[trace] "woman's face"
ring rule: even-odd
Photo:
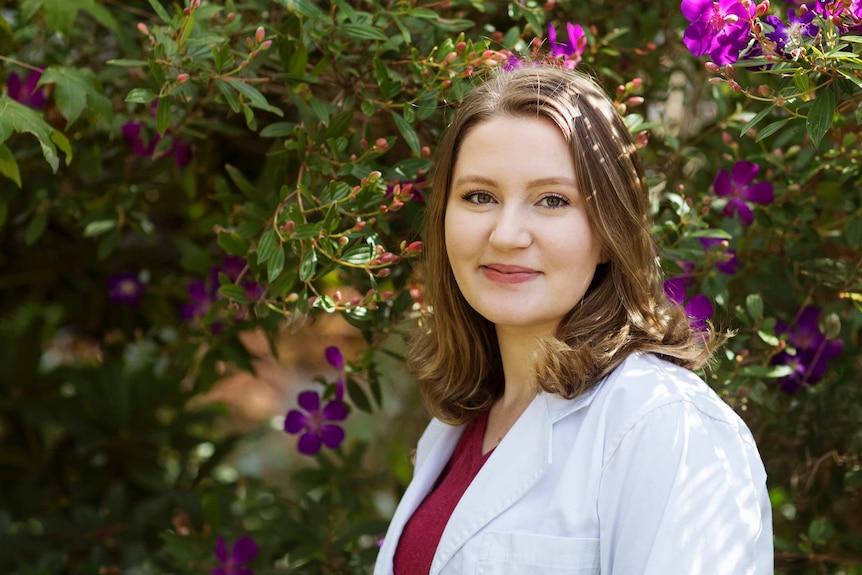
[[[445,218],[445,236],[450,265],[463,296],[478,313],[496,325],[498,332],[542,335],[554,333],[563,318],[583,297],[601,260],[601,246],[589,223],[582,195],[576,186],[574,164],[566,142],[557,127],[547,119],[523,117],[498,117],[474,126],[464,138],[454,165]]]

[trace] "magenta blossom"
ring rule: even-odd
[[[339,401],[343,400],[344,388],[344,374],[343,376],[344,366],[343,357],[339,348],[335,346],[330,346],[325,349],[325,356],[328,363],[340,372],[339,378],[336,384],[336,390],[335,399]]]
[[[523,67],[524,63],[516,54],[512,53],[509,56],[506,61],[503,65],[503,70],[506,72],[510,72],[517,69]]]
[[[683,306],[686,314],[689,318],[691,326],[693,331],[700,332],[704,331],[706,326],[706,321],[712,317],[714,310],[709,298],[702,294],[697,294],[689,300],[685,302],[686,285],[691,281],[685,277],[677,277],[665,281],[663,285],[665,293],[669,300]]]
[[[794,57],[798,55],[795,51],[801,49],[803,36],[814,38],[819,32],[819,27],[813,23],[816,14],[811,10],[797,17],[795,9],[789,9],[788,14],[788,26],[776,16],[771,15],[765,16],[765,21],[773,27],[773,31],[766,34],[767,38],[773,41],[779,51],[788,53]]]
[[[32,108],[40,108],[44,106],[46,100],[44,88],[38,88],[38,83],[42,75],[42,71],[38,70],[33,70],[27,76],[23,83],[18,75],[13,72],[8,75],[7,88],[9,97],[19,103]]]
[[[725,65],[736,61],[740,53],[748,44],[750,37],[749,20],[754,16],[756,8],[754,2],[749,2],[748,9],[740,0],[681,0],[681,11],[690,23],[684,33],[683,41],[687,48],[696,56],[708,55],[717,65]]]
[[[780,390],[792,395],[805,385],[812,385],[822,379],[828,368],[828,360],[840,354],[843,348],[842,339],[829,340],[819,327],[820,308],[814,307],[806,307],[800,313],[794,326],[789,326],[781,322],[776,323],[776,335],[787,334],[787,343],[792,349],[781,352],[773,357],[771,364],[776,365],[785,365],[791,368],[791,373],[779,380]]]
[[[220,536],[215,549],[215,554],[222,566],[211,569],[210,575],[254,575],[253,571],[248,567],[240,564],[246,563],[254,559],[259,554],[259,549],[253,538],[249,536],[244,536],[238,539],[232,546],[229,555],[224,538]]]
[[[742,225],[746,226],[751,224],[753,220],[753,213],[748,201],[763,205],[770,204],[774,200],[773,185],[768,182],[762,182],[752,183],[759,170],[759,166],[746,160],[740,160],[734,164],[730,173],[722,169],[717,175],[713,183],[714,191],[718,196],[728,198],[723,214],[731,218],[736,212]]]
[[[121,129],[124,139],[135,155],[146,157],[152,157],[158,144],[162,138],[158,134],[154,134],[149,140],[146,140],[143,133],[142,124],[139,122],[128,122],[123,125]],[[190,143],[174,135],[170,135],[171,139],[171,148],[163,155],[166,157],[173,157],[176,164],[179,168],[184,168],[191,162],[192,154]]]
[[[287,413],[284,424],[284,431],[289,434],[296,434],[305,431],[299,438],[298,447],[299,452],[308,455],[314,455],[318,453],[323,445],[331,449],[337,449],[345,437],[344,430],[338,425],[328,422],[345,420],[348,414],[347,408],[343,401],[336,399],[329,401],[321,410],[321,397],[316,391],[304,391],[298,395],[298,404],[305,412],[294,409]]]
[[[233,282],[237,282],[246,266],[245,259],[235,256],[226,256],[219,266],[211,267],[206,280],[195,280],[189,283],[187,287],[189,302],[181,308],[181,318],[186,321],[197,321],[203,318],[219,298],[219,286],[218,275],[223,272]],[[245,278],[240,284],[245,290],[246,296],[253,301],[257,301],[263,294],[263,289],[258,282],[251,278]],[[246,311],[243,305],[233,316],[237,319],[242,319],[245,315]],[[210,327],[215,333],[220,332],[223,327],[220,322],[214,322]]]
[[[698,239],[705,250],[710,251],[713,247],[717,246],[721,248],[721,252],[715,263],[716,268],[721,272],[727,275],[734,275],[739,267],[740,263],[734,250],[728,248],[727,241],[722,239],[702,237]]]
[[[115,303],[122,304],[133,308],[137,307],[146,288],[135,273],[128,272],[117,274],[110,274],[107,279],[109,300]]]
[[[551,47],[551,56],[557,58],[563,58],[565,67],[574,68],[580,63],[582,55],[587,45],[587,39],[583,29],[580,25],[568,23],[566,27],[568,40],[558,42],[556,30],[552,24],[548,24],[548,36]]]

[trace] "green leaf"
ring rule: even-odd
[[[71,147],[67,138],[61,133],[55,130],[45,122],[40,114],[28,107],[13,100],[4,94],[0,98],[0,143],[4,142],[14,132],[24,132],[32,134],[38,139],[43,155],[55,174],[59,166],[59,158],[56,151],[58,146],[66,155],[66,164],[71,163]]]
[[[372,408],[369,400],[364,390],[351,378],[347,378],[346,385],[348,396],[353,404],[359,409],[367,413],[372,413]]]
[[[80,70],[67,67],[51,67],[46,69],[39,81],[39,85],[55,84],[54,99],[61,112],[67,121],[67,128],[79,117],[87,103],[89,94],[99,94],[98,80],[90,70]]]
[[[392,115],[395,122],[396,126],[407,144],[416,157],[420,155],[420,144],[418,136],[413,128],[402,116],[393,111]]]
[[[714,238],[730,240],[733,236],[723,229],[711,228],[709,229],[699,230],[693,233],[692,232],[692,237],[703,238]]]
[[[129,59],[113,59],[106,62],[108,65],[112,65],[122,67],[142,67],[147,65],[147,61],[143,60]]]
[[[759,112],[750,120],[741,128],[740,136],[745,135],[750,129],[756,125],[768,115],[775,107],[775,103],[772,103]]]
[[[310,19],[315,19],[326,18],[326,14],[322,11],[310,0],[286,0],[286,4],[288,8],[296,11]]]
[[[772,135],[780,130],[794,118],[783,118],[785,119],[778,120],[769,124],[759,131],[755,139],[755,142],[759,142],[764,139]]]
[[[0,144],[0,174],[16,183],[17,187],[20,189],[22,184],[19,167],[15,158],[11,151],[5,144]]]
[[[158,0],[147,0],[155,12],[165,23],[171,23],[171,18],[165,9]]]
[[[217,242],[227,254],[234,256],[240,256],[245,257],[248,252],[248,243],[238,233],[234,232],[222,231],[218,236]]]
[[[257,261],[259,265],[267,264],[270,259],[277,251],[281,251],[281,243],[278,239],[275,229],[270,227],[263,235],[257,246]]]
[[[303,282],[308,282],[312,280],[317,270],[317,253],[315,249],[311,248],[303,253],[300,264],[299,280]]]
[[[129,92],[125,99],[126,102],[133,103],[148,104],[157,98],[157,95],[149,89],[141,88],[135,88]]]
[[[232,86],[234,84],[217,78],[216,84],[220,92],[221,92],[232,111],[237,113],[241,111],[242,106],[237,93]]]
[[[159,99],[156,114],[156,124],[157,130],[160,136],[163,136],[169,127],[171,118],[171,103],[169,98],[164,97]]]
[[[748,314],[754,321],[759,321],[762,317],[764,305],[762,298],[759,294],[748,294],[745,301]]]
[[[262,137],[267,137],[271,138],[284,137],[292,135],[296,127],[296,123],[292,122],[278,122],[267,125],[258,133]]]
[[[280,275],[283,270],[285,262],[285,252],[279,243],[279,248],[274,252],[273,256],[268,259],[267,266],[267,274],[269,282],[273,282]]]
[[[85,227],[83,235],[86,237],[94,237],[105,233],[115,228],[116,224],[116,220],[109,219],[107,220],[99,220],[91,222]]]
[[[221,285],[218,291],[220,295],[243,304],[248,304],[252,301],[248,298],[244,287],[230,283],[229,284]]]
[[[821,141],[824,136],[832,124],[836,106],[836,98],[834,93],[828,89],[820,91],[809,111],[806,123],[808,134],[815,148],[819,147]]]
[[[377,40],[388,41],[389,37],[378,28],[369,25],[349,23],[343,23],[338,26],[339,30],[344,32],[349,36],[355,39],[362,40]]]
[[[177,44],[179,48],[183,47],[194,29],[195,13],[194,11],[191,11],[185,19],[181,27],[179,36],[177,40]]]
[[[57,31],[67,35],[70,30],[73,22],[80,7],[78,3],[68,0],[42,0],[41,3],[45,19],[45,23],[50,30]]]
[[[226,164],[225,169],[233,182],[247,198],[251,199],[252,201],[259,202],[264,200],[263,194],[250,182],[240,170],[230,164]]]
[[[249,100],[249,104],[253,107],[265,110],[275,114],[281,118],[284,114],[283,110],[269,104],[261,92],[249,84],[238,80],[231,80],[230,83],[232,87],[243,95]]]
[[[25,243],[28,245],[32,245],[40,238],[46,227],[48,218],[48,213],[44,211],[37,213],[30,221],[25,232]]]

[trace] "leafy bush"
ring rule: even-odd
[[[0,9],[0,246],[0,362],[0,533],[0,569],[10,573],[240,573],[369,573],[393,501],[409,479],[408,453],[419,428],[370,440],[354,437],[351,422],[359,411],[388,414],[406,387],[393,384],[402,339],[424,312],[419,232],[431,155],[451,109],[479,76],[545,59],[592,73],[605,85],[636,139],[647,166],[668,291],[697,318],[737,332],[705,377],[752,426],[768,469],[774,510],[777,571],[784,573],[862,573],[862,394],[858,350],[862,315],[862,147],[862,8],[858,2],[762,3],[694,0],[654,3],[455,0],[277,0],[100,3],[93,0],[22,0]],[[247,433],[225,425],[227,411],[201,399],[226,374],[255,369],[241,334],[260,330],[274,342],[286,328],[304,333],[322,314],[339,314],[362,335],[366,351],[344,358],[332,347],[326,358],[340,375],[303,392],[283,422],[309,464],[294,464],[284,485],[229,473],[225,462]],[[404,420],[426,417],[409,408]]]

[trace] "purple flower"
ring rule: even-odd
[[[813,23],[815,12],[810,11],[798,16],[793,8],[788,11],[788,26],[777,17],[772,15],[765,16],[765,21],[773,27],[773,31],[766,34],[767,38],[775,42],[778,50],[791,53],[801,48],[803,35],[813,38],[819,33],[819,27]]]
[[[716,177],[713,185],[716,195],[727,198],[727,203],[723,212],[725,216],[732,217],[734,213],[738,214],[740,222],[746,226],[751,224],[753,220],[753,213],[746,200],[763,205],[770,204],[774,199],[772,183],[766,182],[751,183],[759,171],[759,166],[746,160],[740,160],[735,163],[730,174],[725,170],[721,170]]]
[[[805,385],[812,385],[820,380],[826,373],[828,360],[840,354],[843,348],[843,343],[841,339],[828,340],[825,334],[820,331],[819,325],[820,309],[816,307],[806,307],[800,313],[794,326],[789,326],[781,322],[776,323],[776,335],[787,334],[787,344],[794,349],[780,352],[771,361],[772,365],[785,365],[791,367],[791,373],[779,380],[780,389],[789,394],[793,394]]]
[[[142,295],[144,295],[144,284],[138,278],[138,276],[130,272],[126,272],[119,274],[112,274],[108,276],[108,297],[112,302],[122,304],[131,307],[138,307]]]
[[[683,306],[686,314],[689,318],[692,330],[698,332],[704,331],[706,325],[706,321],[712,317],[714,310],[709,298],[702,294],[698,294],[686,302],[685,300],[686,290],[686,286],[691,280],[682,275],[681,277],[673,278],[666,280],[663,285],[665,293],[669,300]]]
[[[331,449],[336,449],[344,439],[345,435],[344,431],[340,426],[327,422],[345,420],[348,414],[347,407],[341,400],[335,399],[330,401],[321,409],[320,395],[314,391],[304,391],[298,395],[298,404],[306,413],[299,410],[292,410],[287,413],[284,424],[284,432],[294,434],[305,431],[299,438],[298,447],[299,452],[308,455],[314,455],[320,451],[322,444]]]
[[[566,28],[568,37],[567,41],[558,41],[556,30],[552,24],[548,24],[548,36],[551,47],[551,56],[557,58],[564,58],[566,67],[573,68],[581,61],[581,57],[587,45],[587,39],[582,27],[568,22]]]
[[[109,299],[113,302],[131,307],[136,308],[145,290],[145,286],[134,273],[128,272],[117,274],[112,274],[107,277]]]
[[[13,72],[8,75],[7,88],[9,97],[14,100],[24,105],[34,108],[42,108],[45,104],[45,92],[44,88],[40,89],[37,86],[42,74],[42,70],[33,70],[28,75],[25,81],[22,83],[20,78],[17,74]]]
[[[344,377],[343,372],[344,368],[343,357],[339,348],[335,346],[330,346],[325,349],[325,354],[327,362],[341,373],[336,384],[336,390],[335,399],[341,402],[344,392]]]
[[[251,536],[244,536],[238,539],[233,545],[228,555],[227,546],[224,538],[220,536],[215,549],[215,554],[219,561],[223,565],[212,569],[210,575],[254,575],[252,570],[248,567],[241,565],[254,559],[259,554],[259,548]]]
[[[503,65],[503,70],[506,72],[510,72],[519,68],[523,67],[524,63],[516,54],[513,53],[509,55],[506,61]]]
[[[162,138],[156,133],[148,142],[144,137],[142,125],[139,121],[124,123],[121,130],[124,139],[135,155],[146,157],[152,157],[158,144]],[[170,135],[171,139],[171,146],[167,153],[164,153],[165,157],[173,157],[178,168],[185,168],[191,161],[192,155],[191,144],[184,140],[174,135]]]
[[[756,8],[752,1],[747,9],[740,0],[681,0],[681,11],[691,24],[685,30],[683,40],[687,48],[696,56],[708,55],[717,65],[724,65],[736,61],[741,51],[747,46],[750,34],[749,21],[754,15]]]
[[[722,252],[715,264],[717,269],[721,272],[727,275],[734,275],[739,267],[740,263],[734,250],[727,248],[727,241],[717,238],[709,238],[701,237],[699,240],[704,249],[708,251],[715,246],[722,246]]]
[[[218,290],[220,285],[218,279],[219,273],[225,273],[231,281],[236,282],[247,267],[244,259],[236,256],[226,256],[219,266],[211,267],[206,280],[193,280],[187,287],[189,302],[183,306],[180,313],[183,321],[197,321],[203,318],[219,298]],[[241,282],[248,298],[253,301],[257,301],[263,294],[263,287],[251,277]],[[234,319],[242,319],[246,313],[245,307],[243,306],[234,313]],[[219,332],[222,327],[221,322],[214,322],[210,327],[212,331]]]

